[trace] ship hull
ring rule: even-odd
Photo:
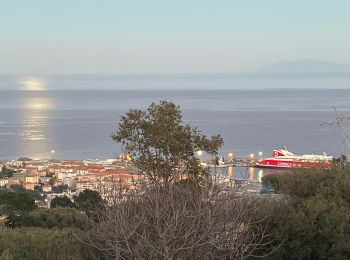
[[[311,168],[320,168],[327,169],[331,167],[331,162],[329,161],[299,161],[275,159],[271,158],[273,159],[266,159],[259,162],[256,166],[256,167],[263,168]]]

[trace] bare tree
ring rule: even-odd
[[[255,221],[256,201],[223,188],[219,186],[193,187],[189,184],[174,184],[168,190],[145,187],[127,192],[118,186],[113,192],[114,199],[109,201],[113,203],[103,209],[97,222],[93,222],[93,228],[88,234],[87,244],[89,245],[91,258],[102,259],[244,259],[265,246],[268,239],[263,222]]]
[[[145,183],[139,182],[132,189],[121,181],[112,183],[103,182],[103,197],[106,202],[97,219],[92,224],[93,228],[87,234],[87,250],[90,254],[89,258],[106,259],[245,259],[264,245],[268,240],[263,222],[255,221],[256,201],[224,187],[218,181],[210,182],[209,172],[201,167],[195,152],[201,150],[215,157],[223,143],[222,138],[218,135],[208,138],[195,128],[183,124],[181,109],[172,102],[162,101],[158,104],[151,104],[147,110],[131,110],[121,118],[118,130],[112,136],[114,140],[121,143],[125,152],[130,156],[132,164],[143,174]]]

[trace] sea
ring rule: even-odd
[[[111,135],[117,128],[121,116],[132,108],[145,109],[153,102],[164,100],[172,101],[179,105],[183,113],[183,123],[198,127],[206,136],[220,134],[224,140],[224,145],[220,152],[220,156],[225,157],[230,153],[235,157],[248,157],[251,153],[256,157],[269,157],[273,149],[285,146],[291,151],[297,154],[316,154],[325,153],[337,157],[343,154],[346,134],[349,124],[346,119],[342,123],[343,131],[335,121],[336,114],[350,115],[350,76],[336,77],[332,76],[320,77],[312,76],[308,77],[229,75],[224,74],[206,75],[181,74],[183,75],[88,75],[24,76],[0,75],[0,160],[27,157],[35,159],[72,159],[77,160],[114,158],[122,152],[122,147],[111,139]]]

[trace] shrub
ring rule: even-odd
[[[0,255],[12,257],[16,260],[20,260],[24,259],[29,260],[45,260],[49,259],[52,260],[75,259],[82,259],[80,241],[83,237],[83,233],[78,230],[69,228],[60,230],[56,229],[28,228],[9,229],[4,227],[0,227]]]
[[[269,233],[273,236],[275,241],[280,241],[281,245],[269,258],[272,259],[350,259],[350,172],[348,167],[335,167],[329,170],[313,169],[308,169],[280,175],[271,175],[264,178],[264,181],[272,185],[279,193],[283,193],[287,195],[284,200],[280,201],[269,200],[261,202],[260,209],[260,216],[268,216],[267,221]]]
[[[64,197],[56,197],[51,201],[50,206],[51,208],[60,207],[68,207],[73,208],[77,206],[66,196],[62,196]]]
[[[86,215],[72,208],[55,208],[51,209],[38,209],[31,212],[24,213],[20,215],[15,215],[13,214],[9,216],[6,222],[6,225],[13,228],[18,227],[31,227],[54,228],[60,228],[60,229],[69,227],[76,228],[83,230],[87,230],[89,227],[89,221]]]
[[[171,185],[169,190],[146,188],[125,193],[114,192],[117,198],[114,204],[105,207],[94,226],[88,233],[88,243],[91,249],[96,248],[100,250],[90,252],[95,258],[110,259],[234,259],[248,257],[253,250],[261,246],[260,241],[265,236],[264,227],[257,222],[252,221],[252,217],[255,213],[257,206],[255,201],[233,192],[212,188],[192,189],[191,185]]]

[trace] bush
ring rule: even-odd
[[[83,259],[81,253],[82,250],[80,240],[83,239],[83,234],[81,231],[74,229],[66,229],[58,230],[54,229],[30,228],[25,228],[9,229],[4,227],[0,227],[0,254],[8,259],[23,260],[21,259],[32,260],[46,260],[48,259],[53,260],[74,259],[76,260]]]
[[[348,167],[336,167],[329,170],[314,169],[302,170],[292,173],[288,173],[280,175],[270,175],[264,178],[264,181],[272,185],[277,192],[287,194],[284,201],[264,201],[260,206],[260,216],[269,216],[267,220],[269,231],[273,236],[276,241],[280,241],[281,245],[269,258],[272,259],[350,259],[350,171]]]
[[[322,190],[324,186],[331,184],[332,177],[334,179],[334,174],[328,170],[303,169],[292,172],[287,172],[279,174],[272,174],[265,176],[262,180],[264,184],[271,185],[276,193],[281,193],[302,198],[313,196],[319,193],[321,188]]]
[[[255,213],[257,206],[255,201],[244,197],[234,192],[226,191],[217,187],[209,188],[194,189],[189,185],[171,185],[168,190],[160,189],[144,188],[126,193],[122,191],[112,192],[116,196],[115,203],[106,207],[101,213],[93,228],[88,233],[88,243],[91,249],[97,248],[101,250],[89,252],[97,259],[227,259],[235,259],[249,256],[254,249],[261,246],[260,241],[265,234],[263,225],[252,221],[252,217]]]
[[[54,228],[60,228],[60,229],[69,227],[76,228],[83,230],[87,230],[89,227],[89,221],[86,215],[72,208],[54,208],[52,209],[38,209],[31,212],[24,213],[20,215],[16,215],[12,214],[7,218],[6,225],[13,228],[18,227],[31,227]]]
[[[0,257],[0,260],[12,260],[14,259],[10,252],[9,253],[9,249],[6,249],[2,254]]]
[[[56,197],[51,201],[50,206],[51,208],[62,207],[68,207],[73,208],[77,206],[66,196],[62,196],[64,197]]]

